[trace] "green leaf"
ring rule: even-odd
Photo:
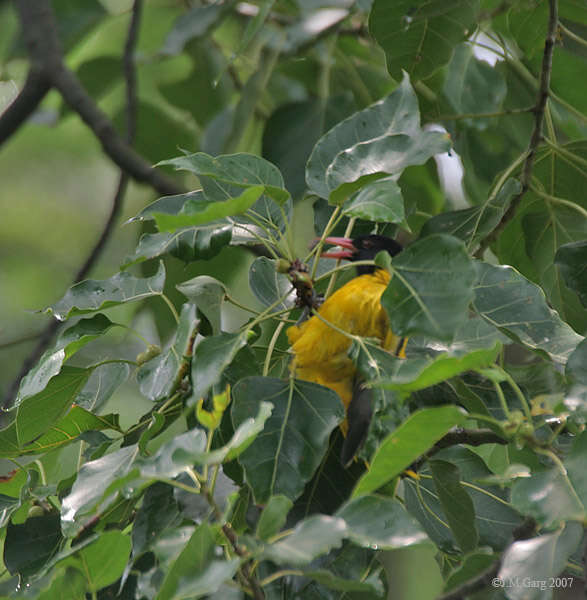
[[[76,398],[76,405],[95,413],[97,413],[111,397],[119,386],[123,384],[128,378],[132,369],[128,363],[107,363],[94,368],[86,384]]]
[[[587,307],[587,241],[582,241],[562,245],[557,249],[555,256],[555,262],[559,268],[567,286],[577,293],[583,305]]]
[[[267,540],[271,537],[277,534],[286,523],[287,515],[293,505],[292,501],[285,496],[281,495],[271,496],[271,497],[264,508],[257,523],[256,536],[263,540]]]
[[[22,447],[35,439],[44,433],[60,419],[64,416],[80,391],[85,384],[90,374],[89,370],[73,367],[63,367],[61,372],[50,380],[44,390],[24,400],[19,406],[16,413],[15,430],[17,444]]]
[[[126,272],[121,272],[106,280],[85,280],[71,287],[60,301],[47,308],[45,312],[53,313],[56,318],[63,321],[71,317],[94,312],[129,302],[139,300],[162,293],[165,280],[165,269],[162,262],[156,274],[147,278],[137,278]]]
[[[382,178],[364,187],[350,197],[343,207],[343,214],[354,217],[376,222],[391,223],[401,223],[405,220],[404,203],[400,188],[393,178]]]
[[[217,255],[222,249],[230,244],[232,232],[230,225],[221,221],[211,223],[207,225],[182,229],[173,233],[147,233],[142,235],[133,254],[126,258],[122,268],[126,268],[131,265],[168,254],[187,263],[197,260],[207,260]]]
[[[204,314],[211,326],[214,336],[220,332],[221,324],[221,307],[227,292],[226,286],[220,281],[212,277],[206,275],[202,275],[183,282],[176,286],[179,291],[187,297],[189,301],[195,303],[199,311]]]
[[[501,348],[501,335],[493,328],[478,318],[468,320],[456,333],[453,341],[449,346],[436,342],[419,347],[415,343],[411,344],[406,359],[399,359],[378,347],[365,345],[363,347],[356,343],[351,346],[350,355],[372,387],[409,392],[432,386],[466,371],[487,367],[494,363]],[[375,358],[377,368],[373,370],[373,362],[370,357]],[[369,354],[362,348],[367,347]]]
[[[304,571],[304,577],[309,578],[330,589],[343,592],[362,592],[365,594],[369,594],[368,598],[379,598],[383,597],[384,589],[382,582],[377,575],[368,576],[364,581],[336,576],[329,570],[324,569],[322,570],[308,570]]]
[[[56,341],[54,347],[43,354],[36,365],[32,368],[22,380],[16,400],[17,405],[24,399],[41,391],[45,388],[49,380],[59,372],[64,362],[68,360],[71,356],[88,343],[102,336],[112,327],[118,325],[108,319],[105,315],[98,314],[90,318],[81,320],[73,326],[65,330]]]
[[[109,489],[114,482],[122,486],[125,478],[130,472],[138,452],[137,445],[124,447],[99,459],[85,463],[78,472],[77,476],[70,493],[62,500],[61,515],[61,524],[64,535],[68,537],[75,537],[92,517],[92,511],[105,499],[112,493]],[[109,503],[105,501],[104,508]]]
[[[475,0],[451,0],[442,2],[437,0],[415,3],[410,0],[400,0],[390,3],[385,0],[375,0],[372,7],[369,20],[370,33],[385,51],[388,70],[395,79],[400,78],[402,68],[406,69],[414,79],[425,79],[442,66],[448,63],[453,53],[455,45],[467,39],[472,32],[479,12],[479,2]]]
[[[79,571],[73,570],[68,570],[56,577],[51,581],[51,585],[38,596],[38,600],[56,600],[62,598],[66,598],[69,600],[86,600],[86,581],[83,575]]]
[[[216,530],[206,523],[202,523],[196,529],[179,555],[170,566],[156,596],[156,600],[171,600],[177,598],[198,598],[216,592],[223,582],[231,579],[239,567],[240,559],[233,559],[228,561],[216,559],[214,551],[215,545]]]
[[[140,222],[153,221],[155,218],[155,214],[161,214],[176,215],[180,214],[184,211],[184,207],[188,204],[191,199],[198,199],[204,196],[202,190],[197,190],[185,194],[166,196],[157,199],[146,206],[136,215],[128,219],[125,224],[136,222]]]
[[[425,543],[431,543],[429,539],[415,519],[408,514],[400,502],[395,499],[371,494],[352,499],[336,512],[336,516],[344,520],[347,525],[350,539],[355,543],[362,546],[380,550],[400,548]]]
[[[466,209],[444,212],[429,219],[422,228],[420,235],[424,237],[436,233],[446,233],[463,240],[470,251],[495,228],[509,207],[512,197],[519,193],[521,189],[521,185],[517,179],[509,178],[496,195],[490,196],[484,204]]]
[[[275,304],[274,311],[280,311],[291,307],[291,303],[285,302],[289,299],[288,292],[294,293],[291,282],[285,274],[277,272],[275,265],[277,261],[264,257],[258,257],[251,265],[249,272],[249,284],[252,291],[258,300],[267,307]],[[279,299],[286,296],[286,301],[276,304]]]
[[[369,471],[361,477],[353,492],[353,497],[365,495],[379,488],[398,475],[431,447],[453,427],[464,422],[465,416],[457,406],[443,406],[439,407],[420,410],[414,413],[399,427],[384,440],[373,457]]]
[[[322,198],[330,198],[331,203],[341,204],[349,194],[374,178],[379,178],[386,174],[399,176],[407,166],[422,164],[435,154],[448,151],[450,144],[448,136],[438,132],[421,130],[417,99],[406,74],[402,82],[394,92],[383,100],[351,116],[334,127],[318,141],[308,161],[306,169],[306,181],[311,191]]]
[[[170,394],[179,383],[183,376],[187,374],[187,366],[184,362],[184,357],[187,351],[190,340],[198,324],[195,305],[186,303],[182,307],[180,318],[174,340],[168,349],[145,363],[139,369],[137,373],[137,380],[142,394],[152,401],[160,400]]]
[[[501,72],[486,62],[475,57],[472,43],[462,43],[456,46],[444,83],[443,90],[445,96],[458,114],[477,113],[490,113],[499,111],[506,96],[507,89],[505,80]]]
[[[53,514],[40,517],[29,518],[22,524],[17,525],[9,524],[6,530],[6,538],[4,544],[4,563],[11,574],[17,574],[21,577],[27,578],[35,574],[58,552],[62,539],[58,516]]]
[[[466,583],[480,575],[492,566],[498,559],[498,555],[493,553],[489,548],[480,548],[466,555],[463,559],[462,564],[453,571],[446,579],[445,592],[451,591]]]
[[[201,461],[206,447],[206,433],[200,429],[193,429],[175,437],[161,446],[154,456],[136,458],[135,465],[139,470],[141,477],[146,480],[153,479],[172,479],[185,470],[185,468]]]
[[[231,413],[233,424],[236,428],[247,419],[258,414],[260,402],[269,401],[274,405],[273,413],[266,423],[263,435],[258,437],[248,449],[239,456],[239,463],[244,467],[246,480],[252,488],[256,503],[266,503],[272,495],[282,494],[291,499],[297,498],[319,465],[327,449],[330,433],[344,419],[344,409],[336,393],[329,389],[309,382],[295,381],[288,382],[266,377],[248,377],[239,381],[233,389],[233,403]]]
[[[474,549],[477,545],[479,537],[475,522],[475,513],[473,503],[470,496],[461,484],[461,477],[458,467],[448,462],[436,459],[429,462],[440,501],[452,531],[463,552],[468,552]]]
[[[221,219],[243,213],[253,205],[261,196],[265,189],[262,185],[248,187],[238,196],[213,202],[205,197],[192,198],[186,203],[184,213],[176,215],[170,215],[163,213],[154,213],[154,217],[159,230],[173,232],[180,228],[199,226]]]
[[[112,415],[102,416],[98,416],[76,405],[74,405],[65,416],[52,425],[46,433],[37,438],[20,448],[20,454],[40,454],[63,446],[76,441],[81,434],[88,431],[97,431],[107,429],[119,430],[118,422],[118,418]]]
[[[344,538],[348,536],[348,529],[344,520],[340,518],[321,515],[316,515],[299,522],[291,534],[285,538],[273,544],[265,546],[262,556],[280,565],[304,566],[319,556],[326,553],[332,549],[340,547]]]
[[[514,542],[504,553],[498,577],[506,582],[513,581],[548,582],[550,578],[557,576],[565,569],[569,556],[573,553],[581,541],[583,529],[579,523],[569,522],[563,529],[526,540]],[[511,600],[537,600],[545,598],[544,591],[539,587],[529,587],[521,585],[508,588],[507,597]]]
[[[402,251],[393,261],[393,276],[380,301],[389,315],[392,330],[398,335],[406,336],[418,333],[438,339],[452,339],[456,331],[466,318],[469,305],[473,297],[473,287],[476,277],[475,267],[468,255],[462,242],[452,237],[441,234],[434,234],[418,241]]]
[[[434,455],[434,459],[448,462],[459,468],[461,484],[466,490],[474,504],[475,525],[479,535],[479,546],[491,546],[496,550],[501,550],[511,543],[513,532],[522,522],[518,512],[513,509],[508,502],[510,492],[497,485],[484,485],[480,488],[480,483],[490,477],[492,473],[478,454],[461,445],[443,449]],[[416,481],[407,477],[403,479],[406,490],[406,507],[411,514],[416,517],[431,539],[438,545],[459,552],[459,547],[450,527],[433,480],[426,477]],[[420,473],[428,475],[426,466]]]
[[[568,520],[584,520],[586,514],[585,507],[580,501],[568,477],[558,469],[552,469],[548,471],[533,473],[530,478],[517,480],[512,487],[511,503],[522,514],[532,516],[540,525],[550,528]]]
[[[64,564],[77,568],[86,578],[87,591],[93,593],[117,581],[123,573],[131,553],[131,543],[130,536],[126,535],[119,531],[113,530],[101,533],[97,540],[83,548],[65,560]]]
[[[165,40],[161,53],[167,55],[176,55],[181,53],[187,43],[194,38],[200,38],[204,36],[215,26],[226,11],[228,7],[221,4],[211,4],[213,5],[196,6],[180,16],[174,23]]]
[[[259,195],[264,192],[277,202],[281,204],[289,198],[289,194],[284,188],[283,178],[277,167],[264,159],[252,154],[240,153],[213,157],[207,154],[200,152],[160,162],[159,165],[170,165],[179,170],[187,170],[199,177],[206,197],[214,203],[225,200],[229,197],[233,197],[235,189],[249,188],[261,189]]]
[[[142,504],[138,509],[132,528],[132,551],[133,557],[139,556],[148,549],[152,547],[166,530],[181,524],[182,520],[178,504],[174,496],[174,489],[166,483],[156,482],[147,489],[144,495]]]
[[[242,333],[223,333],[203,339],[195,348],[192,361],[192,393],[187,402],[188,406],[192,406],[207,394],[211,387],[220,381],[223,372],[231,363],[240,349],[246,345],[248,333],[246,331]]]
[[[506,266],[496,266],[485,263],[477,263],[479,280],[475,287],[475,298],[473,304],[475,311],[487,321],[513,340],[559,363],[565,363],[569,355],[582,339],[548,306],[542,290],[537,286],[526,279],[513,268]]]

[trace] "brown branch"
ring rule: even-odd
[[[542,140],[542,128],[546,106],[549,95],[549,91],[552,66],[552,58],[556,39],[558,23],[558,9],[557,0],[549,0],[549,17],[547,35],[545,41],[537,98],[534,110],[534,126],[520,177],[521,191],[513,198],[509,207],[494,230],[487,235],[485,239],[481,241],[480,246],[475,255],[480,258],[486,249],[497,237],[507,224],[515,215],[522,199],[529,189],[535,157],[539,145]]]
[[[127,93],[126,119],[127,125],[126,139],[129,145],[133,142],[136,130],[137,112],[136,87],[136,75],[134,61],[134,53],[136,46],[142,6],[142,0],[134,0],[132,15],[124,51],[123,62]],[[116,191],[113,200],[109,216],[103,228],[100,236],[87,258],[74,277],[73,284],[85,278],[97,261],[111,236],[114,230],[114,226],[121,212],[129,178],[125,171],[121,171]],[[25,359],[17,375],[10,385],[3,402],[3,407],[8,408],[16,396],[21,380],[41,357],[51,343],[60,325],[59,321],[52,319],[42,332],[36,345],[31,352]]]
[[[163,174],[155,169],[141,156],[137,153],[119,136],[110,120],[99,108],[74,74],[65,66],[61,46],[57,37],[55,20],[49,0],[15,0],[16,8],[20,18],[23,35],[34,67],[38,69],[52,86],[59,90],[65,101],[82,119],[100,141],[105,153],[122,169],[138,181],[149,184],[162,195],[177,194],[185,192],[180,186]]]
[[[51,84],[44,75],[42,71],[34,67],[29,70],[27,78],[22,89],[18,95],[3,113],[0,119],[0,146],[25,122],[38,107],[41,102],[51,88]]]

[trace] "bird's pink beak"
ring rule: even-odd
[[[350,259],[357,250],[354,246],[352,241],[350,238],[338,237],[328,237],[324,239],[324,243],[339,246],[343,248],[347,248],[349,250],[344,250],[328,252],[320,254],[322,258],[341,259]],[[320,241],[318,237],[314,242]]]

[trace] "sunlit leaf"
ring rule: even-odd
[[[353,493],[353,497],[365,495],[381,487],[399,474],[424,453],[450,429],[464,421],[465,417],[464,413],[456,406],[444,406],[435,408],[424,409],[416,412],[383,441],[373,458],[369,470],[358,482]]]
[[[400,188],[393,178],[383,178],[372,183],[364,187],[351,197],[343,206],[343,213],[352,217],[360,218],[376,222],[393,223],[400,223],[404,221],[405,216],[403,199]]]
[[[289,198],[289,194],[284,188],[283,179],[280,172],[273,164],[258,156],[251,154],[241,153],[214,157],[201,152],[163,161],[159,165],[170,165],[181,170],[188,170],[199,177],[205,194],[208,200],[215,203],[234,196],[234,189],[259,188],[280,204]]]
[[[556,362],[565,363],[569,355],[582,339],[547,305],[544,294],[540,288],[526,279],[511,267],[491,265],[487,263],[478,263],[479,280],[475,287],[474,309],[488,322],[513,339],[529,348],[549,357]]]
[[[154,218],[160,231],[165,232],[173,232],[180,228],[199,226],[231,216],[243,213],[253,205],[261,196],[265,189],[262,185],[249,186],[241,194],[225,200],[214,201],[204,197],[192,198],[185,206],[183,212],[177,215],[171,215],[163,213],[154,213]]]
[[[22,380],[15,403],[19,403],[25,398],[35,394],[43,390],[50,379],[60,371],[62,366],[71,356],[88,343],[100,337],[117,324],[112,322],[104,315],[98,314],[93,317],[81,320],[73,326],[67,329],[60,335],[52,349],[46,351],[36,364]]]
[[[215,278],[206,275],[202,275],[183,282],[176,286],[179,291],[187,297],[189,301],[195,303],[198,309],[206,318],[212,327],[213,334],[220,333],[221,321],[221,309],[222,303],[227,293],[227,290],[224,284]]]
[[[302,521],[295,527],[292,533],[283,539],[265,547],[263,555],[268,559],[280,565],[287,564],[297,566],[308,564],[318,556],[327,552],[333,548],[339,547],[344,539],[348,534],[348,529],[344,520],[340,518],[320,515],[316,515]]]
[[[337,204],[346,200],[347,196],[365,184],[386,174],[399,176],[407,166],[422,164],[435,154],[447,151],[450,147],[449,138],[443,133],[421,130],[417,98],[406,75],[398,88],[385,99],[351,116],[334,127],[318,141],[308,161],[306,169],[306,181],[312,192]]]
[[[162,293],[165,280],[165,269],[163,263],[161,263],[156,274],[147,278],[138,278],[126,272],[120,272],[106,280],[85,280],[71,287],[62,299],[44,310],[51,313],[60,320],[65,320],[70,317],[94,312],[125,303],[142,299]]]
[[[336,512],[336,516],[340,517],[346,522],[349,532],[349,536],[356,544],[377,549],[391,549],[404,547],[431,542],[414,518],[407,513],[401,503],[394,499],[388,497],[375,495],[365,495],[354,499],[348,502]]]
[[[583,529],[579,523],[570,522],[563,528],[551,533],[546,533],[540,536],[521,541],[514,542],[504,553],[498,577],[505,581],[513,581],[517,578],[521,581],[529,581],[536,582],[550,579],[560,574],[566,566],[568,558],[574,551],[582,539]],[[538,600],[544,597],[544,592],[539,587],[513,586],[508,589],[508,599],[513,600]]]

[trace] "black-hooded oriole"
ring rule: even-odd
[[[341,398],[346,410],[347,420],[341,427],[345,436],[341,457],[343,463],[348,465],[366,438],[372,414],[370,392],[362,387],[354,364],[347,354],[352,341],[339,330],[363,337],[379,338],[382,347],[400,357],[405,357],[404,350],[407,339],[396,336],[391,330],[387,314],[380,302],[381,296],[390,280],[390,273],[373,265],[358,265],[357,275],[328,298],[318,310],[318,314],[300,324],[289,328],[286,333],[294,356],[291,365],[292,371],[297,378],[326,386],[335,391]],[[342,251],[325,253],[321,256],[333,258],[344,258],[353,261],[374,259],[377,253],[384,250],[394,257],[403,247],[391,238],[379,235],[367,235],[352,239],[344,238],[326,238],[324,242],[347,248]]]

